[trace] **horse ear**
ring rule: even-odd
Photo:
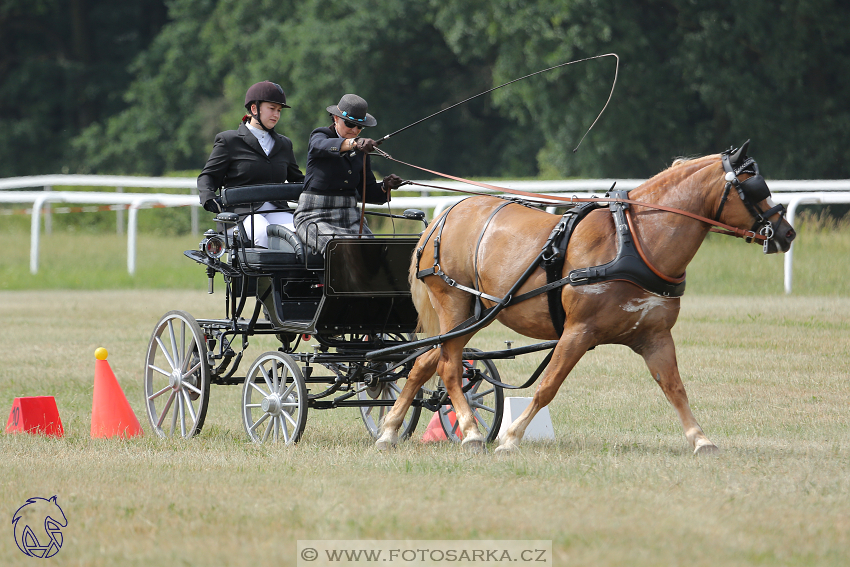
[[[750,140],[748,139],[741,147],[734,151],[730,157],[730,163],[734,165],[740,163],[743,158],[747,155],[747,151]]]

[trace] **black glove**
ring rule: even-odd
[[[214,198],[210,199],[203,203],[203,208],[208,211],[214,213],[219,213],[223,211],[222,203],[219,197]]]
[[[394,174],[391,174],[383,178],[383,188],[385,192],[391,190],[396,189],[402,185],[403,181],[400,177]]]
[[[358,150],[368,153],[374,150],[378,145],[375,140],[368,138],[357,138],[356,142]]]

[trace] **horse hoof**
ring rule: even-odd
[[[502,455],[504,456],[516,453],[518,452],[518,445],[509,443],[507,444],[503,444],[497,447],[495,451],[496,455]]]
[[[463,439],[462,446],[466,452],[471,453],[480,454],[486,452],[486,448],[483,440],[475,439]]]
[[[704,456],[711,455],[716,455],[720,452],[719,448],[712,443],[708,442],[697,446],[694,451],[694,455]]]
[[[379,452],[385,452],[390,450],[396,447],[392,443],[388,441],[378,440],[375,444],[375,449]]]

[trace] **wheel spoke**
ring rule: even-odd
[[[156,425],[157,428],[161,428],[163,421],[171,406],[176,395],[176,392],[172,390],[172,392],[165,404],[163,408],[162,412]]]
[[[284,421],[282,418],[284,416],[279,416],[278,418],[280,421],[280,427],[282,430],[284,438],[284,443],[287,444],[290,442],[291,437]],[[293,421],[293,428],[297,427],[296,426]],[[283,415],[286,415],[288,418],[288,414],[284,413]]]
[[[174,358],[174,364],[171,366],[176,369],[181,367],[181,353],[178,348],[177,344],[173,324],[175,319],[169,319],[168,323],[168,327],[169,333],[172,349],[172,354]]]
[[[266,392],[264,391],[252,380],[249,384],[261,394],[265,397],[269,396],[271,392]]]
[[[283,412],[281,416],[283,418],[290,422],[293,428],[293,429],[297,427],[297,424],[290,414],[287,412]]]
[[[397,393],[397,394],[401,394],[402,393],[402,389],[394,382],[390,382],[389,384],[388,382],[389,389]],[[396,397],[391,398],[396,400]]]
[[[489,426],[488,424],[481,416],[477,411],[473,409],[472,411],[474,416],[485,428],[489,430]]]
[[[202,395],[202,391],[189,382],[183,382],[182,385],[185,388],[187,388],[199,395]]]
[[[269,435],[274,426],[274,418],[268,425],[266,428],[262,438],[261,442],[264,443],[268,440]],[[271,414],[267,414],[265,415],[269,415]]]
[[[181,389],[182,395],[193,424],[197,421],[197,417],[189,395],[185,389]]]
[[[261,365],[259,365],[258,368],[262,374],[265,382],[267,386],[269,389],[269,393],[273,392],[274,390],[273,386],[270,380],[270,378],[265,368]]]
[[[167,371],[163,370],[152,364],[148,364],[148,368],[153,370],[165,376],[170,378],[171,374]]]
[[[261,406],[261,404],[245,404],[244,408],[245,407],[250,408],[260,408]]]
[[[182,379],[186,379],[186,377],[193,375],[191,374],[199,373],[201,367],[201,363],[200,361],[190,369],[188,370],[183,370],[182,373],[181,377]]]
[[[296,383],[294,380],[286,389],[286,390],[278,395],[282,398],[287,398],[292,392],[295,388],[296,387]]]
[[[178,395],[177,397],[177,393],[175,390],[174,396],[177,401],[177,403],[171,411],[172,415],[172,419],[170,431],[170,436],[173,438],[176,427],[178,415],[180,407],[180,399]]]
[[[177,368],[171,355],[165,346],[160,336],[157,336],[155,339],[159,346],[161,351],[172,369]],[[165,374],[170,376],[170,372]]]
[[[483,404],[479,403],[470,403],[470,407],[474,409],[481,409],[490,413],[494,413],[495,415],[495,410]]]
[[[271,415],[267,413],[264,413],[262,417],[260,417],[250,428],[250,432],[254,432],[258,426],[262,424],[262,423]]]
[[[164,388],[148,397],[147,399],[150,401],[158,397],[167,391],[172,388],[169,386],[165,386]]]
[[[185,404],[184,400],[181,395],[178,399],[179,418],[180,424],[181,437],[186,438],[187,434],[186,427],[186,419]]]

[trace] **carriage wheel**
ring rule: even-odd
[[[485,442],[492,442],[498,434],[501,424],[504,406],[504,393],[501,387],[494,386],[482,378],[464,394],[478,424],[485,430]],[[448,439],[454,442],[458,442],[462,440],[453,407],[449,401],[448,405],[444,405],[438,410],[440,423]],[[468,384],[469,380],[466,375],[475,370],[496,380],[501,381],[497,368],[490,359],[483,360],[464,360],[464,377],[462,381],[463,388]],[[468,348],[463,352],[481,352],[477,349]]]
[[[210,371],[207,361],[207,351],[204,333],[193,316],[183,311],[170,311],[164,315],[155,327],[148,346],[144,375],[145,408],[150,423],[155,432],[162,437],[173,437],[177,434],[184,438],[189,438],[199,433],[202,429],[209,401]]]
[[[243,387],[242,406],[243,425],[249,438],[256,443],[281,442],[287,445],[297,443],[300,439],[306,425],[308,396],[308,392],[304,378],[294,359],[285,353],[272,351],[264,353],[253,363],[248,371]]]
[[[406,378],[390,382],[381,382],[373,386],[367,386],[362,383],[358,385],[358,399],[362,401],[377,400],[396,400],[402,391]],[[393,406],[361,406],[359,410],[363,421],[372,438],[377,440],[380,435],[380,425],[383,419]],[[410,406],[399,430],[399,439],[403,441],[409,438],[416,428],[421,414],[421,407]],[[387,364],[374,364],[369,366],[379,371],[388,368]],[[422,393],[421,388],[416,397],[421,399]]]

